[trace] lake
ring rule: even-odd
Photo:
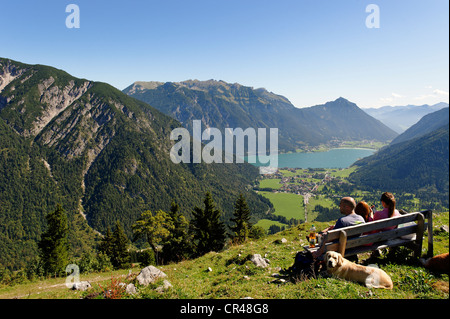
[[[283,167],[294,168],[348,168],[359,159],[369,156],[375,153],[377,151],[372,149],[352,148],[336,148],[323,152],[301,153],[294,153],[278,154],[278,167],[283,168]],[[249,156],[246,161],[255,161],[255,156]],[[259,163],[250,163],[256,166],[266,166],[258,162]]]

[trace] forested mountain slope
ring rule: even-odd
[[[131,226],[144,210],[168,210],[172,201],[178,202],[184,215],[189,216],[193,208],[201,203],[206,191],[211,192],[218,206],[224,212],[223,219],[228,222],[233,210],[233,205],[240,192],[244,193],[254,215],[267,213],[269,207],[267,201],[248,190],[259,172],[257,168],[247,164],[175,164],[170,160],[169,153],[174,141],[170,141],[170,132],[181,124],[145,103],[132,98],[107,84],[73,77],[63,71],[47,66],[26,64],[2,58],[0,64],[0,184],[0,264],[12,267],[23,266],[24,262],[33,258],[37,252],[36,242],[45,228],[45,216],[59,202],[67,212],[72,226],[72,250],[89,249],[96,235],[91,228],[102,233],[118,219],[131,236]]]

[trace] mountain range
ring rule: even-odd
[[[190,80],[182,82],[136,82],[122,91],[126,94],[149,104],[166,114],[180,121],[184,127],[192,131],[192,120],[201,120],[204,127],[215,127],[222,131],[227,127],[236,128],[279,128],[279,152],[291,151],[334,141],[372,140],[386,142],[395,138],[398,134],[360,109],[357,105],[343,98],[320,105],[304,108],[295,108],[287,98],[268,91],[262,88],[256,89],[238,84],[232,84],[221,81],[211,80],[207,81]]]
[[[428,114],[421,118],[419,121],[393,140],[391,143],[391,145],[399,143],[413,139],[427,134],[436,130],[449,123],[449,106],[439,110]]]
[[[267,91],[221,81],[149,82],[136,82],[122,92],[107,84],[74,77],[64,71],[48,66],[27,64],[0,57],[0,265],[13,269],[24,267],[38,255],[37,243],[46,227],[45,216],[60,203],[68,214],[70,234],[69,241],[76,257],[96,246],[100,234],[120,220],[127,234],[131,239],[131,226],[145,210],[169,210],[172,200],[178,204],[182,213],[189,218],[195,206],[201,206],[205,193],[210,192],[219,209],[223,211],[222,220],[229,224],[237,197],[243,193],[252,211],[253,221],[260,219],[271,210],[272,204],[266,199],[251,190],[259,174],[258,168],[246,163],[238,164],[172,163],[169,154],[174,142],[169,138],[172,130],[183,126],[192,131],[192,120],[201,120],[204,127],[230,128],[279,128],[279,151],[286,151],[338,141],[373,140],[387,142],[396,138],[398,134],[351,102],[342,97],[324,104],[301,109],[295,108],[287,98]],[[441,192],[448,197],[448,113],[447,125],[427,131],[437,121],[430,116],[423,119],[422,127],[411,128],[398,142],[388,146],[369,158],[358,162],[358,169],[352,177],[355,182],[368,186],[384,186],[387,180],[400,189]]]
[[[446,107],[450,107],[448,103],[441,102],[433,105],[427,105],[429,104],[421,105],[393,106],[386,106],[379,108],[364,108],[363,110],[375,118],[379,120],[385,124],[398,133],[402,133],[410,127],[415,124],[424,116],[430,113],[432,113]]]
[[[131,239],[131,226],[144,210],[169,210],[172,201],[178,203],[182,213],[189,217],[194,207],[201,205],[206,192],[210,191],[219,209],[224,212],[223,220],[228,222],[234,210],[234,203],[241,192],[245,195],[255,217],[267,213],[271,203],[249,189],[259,174],[259,169],[249,164],[174,164],[170,159],[170,149],[174,143],[169,137],[174,128],[181,127],[180,123],[145,103],[132,98],[107,84],[76,78],[63,71],[48,66],[27,64],[0,58],[0,264],[9,267],[23,266],[37,255],[37,242],[45,228],[45,215],[55,209],[56,204],[61,204],[68,214],[70,224],[72,249],[77,253],[94,246],[94,242],[98,237],[96,232],[104,233],[108,227],[114,228],[116,221],[120,221]]]

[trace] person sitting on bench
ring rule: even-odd
[[[333,229],[337,229],[341,228],[361,224],[366,222],[363,217],[355,213],[356,204],[355,200],[351,197],[345,197],[341,199],[339,209],[340,207],[340,211],[344,216],[338,219],[335,225],[325,229],[321,233],[326,236],[326,232]],[[318,258],[324,253],[325,247],[323,246],[316,251],[312,253],[314,258]]]
[[[375,212],[373,220],[375,221],[392,217],[401,216],[400,212],[395,208],[396,206],[396,201],[392,193],[386,192],[384,193],[383,193],[380,200],[383,207],[383,210]],[[379,231],[384,231],[394,229],[398,226],[390,226],[392,227],[386,227]]]
[[[373,212],[371,207],[364,201],[359,201],[361,202],[358,202],[355,209],[355,213],[363,217],[366,223],[369,222],[373,221]]]

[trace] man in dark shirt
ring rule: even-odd
[[[339,218],[334,227],[327,230],[336,229],[337,229],[349,226],[357,225],[358,224],[365,223],[365,221],[363,217],[355,213],[356,204],[355,200],[351,197],[345,197],[341,199],[340,206],[340,212],[346,216]]]
[[[322,231],[323,235],[326,235],[326,232],[333,229],[337,229],[349,226],[357,225],[358,224],[365,223],[363,217],[355,213],[356,201],[351,197],[345,197],[341,199],[340,206],[340,211],[344,216],[338,219],[335,225],[328,228]],[[325,248],[323,245],[320,249],[313,253],[313,257],[317,258],[323,254]]]

